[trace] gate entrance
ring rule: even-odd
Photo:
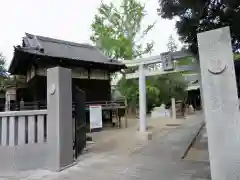
[[[82,152],[86,145],[86,123],[85,98],[85,92],[80,89],[75,85],[73,84],[73,107],[73,140],[74,138],[73,146],[74,156],[76,160],[82,153]]]

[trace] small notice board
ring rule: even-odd
[[[89,106],[90,120],[90,129],[102,128],[102,106],[100,105],[91,105]]]

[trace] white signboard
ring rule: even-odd
[[[101,128],[102,128],[102,109],[101,105],[91,105],[90,107],[89,105],[90,119],[90,129]]]

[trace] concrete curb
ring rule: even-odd
[[[183,157],[182,155],[181,159],[185,159],[185,158],[187,155],[190,149],[193,145],[195,142],[201,131],[204,127],[205,126],[205,122],[202,122],[201,126],[200,127],[196,133],[194,137],[189,143],[189,144],[184,152]]]

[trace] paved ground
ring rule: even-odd
[[[184,159],[188,160],[200,162],[209,162],[208,144],[208,140],[206,131],[206,127],[204,127],[199,134],[195,141],[193,145],[188,152],[186,158]]]
[[[130,128],[124,132],[119,130],[116,138],[113,133],[107,131],[105,132],[112,136],[108,139],[101,142],[99,137],[95,134],[92,139],[99,138],[99,142],[89,147],[89,151],[82,156],[81,157],[76,165],[61,172],[57,173],[41,170],[30,172],[24,172],[13,175],[8,175],[0,177],[0,180],[5,179],[42,180],[76,180],[80,179],[87,180],[166,180],[186,180],[209,179],[209,167],[208,163],[187,161],[181,159],[189,144],[201,126],[202,122],[202,118],[199,114],[198,116],[193,116],[183,121],[181,121],[182,125],[172,123],[172,126],[166,126],[160,130],[153,129],[153,140],[149,141],[139,141],[136,137],[136,133]]]

